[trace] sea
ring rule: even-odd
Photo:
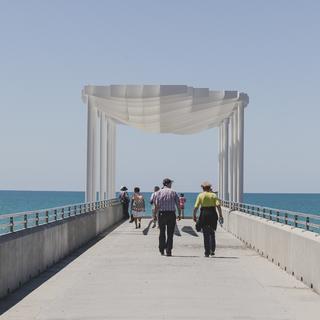
[[[0,214],[14,213],[44,209],[62,206],[66,206],[70,204],[83,203],[85,200],[85,192],[63,191],[12,191],[0,190]],[[287,210],[298,212],[320,215],[320,193],[244,193],[244,203],[263,206],[271,208]],[[184,195],[186,199],[185,210],[185,216],[191,216],[196,197],[197,197],[198,193],[185,192]],[[146,215],[151,215],[151,208],[149,201],[151,194],[150,192],[142,192],[146,200]]]

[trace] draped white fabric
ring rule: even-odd
[[[219,126],[225,118],[229,118],[234,109],[240,104],[245,107],[248,103],[248,96],[244,93],[237,91],[213,91],[206,88],[195,88],[184,85],[125,85],[93,86],[89,85],[84,87],[82,94],[83,101],[86,102],[90,101],[90,105],[105,113],[107,117],[119,123],[128,125],[148,132],[159,133],[189,134],[199,132],[206,129]]]

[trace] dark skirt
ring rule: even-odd
[[[212,227],[215,231],[217,227],[218,216],[215,207],[204,207],[200,209],[200,215],[199,219],[200,221],[201,227],[208,226]]]

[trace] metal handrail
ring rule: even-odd
[[[73,216],[79,215],[91,212],[100,209],[114,206],[120,204],[119,199],[110,199],[95,202],[81,203],[71,204],[63,206],[38,210],[7,214],[0,215],[0,236],[6,234],[11,233],[30,228],[33,228],[42,225],[48,224],[53,222],[67,219]]]
[[[233,211],[239,211],[250,215],[254,215],[260,217],[279,223],[284,224],[314,232],[320,233],[320,215],[310,214],[305,213],[279,209],[250,204],[240,203],[230,201],[222,200],[222,206],[227,207]]]

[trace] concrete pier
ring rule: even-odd
[[[158,229],[147,228],[149,220],[143,220],[142,229],[134,229],[134,225],[125,222],[78,256],[66,263],[62,262],[12,295],[1,303],[3,314],[1,319],[35,319],[39,320],[68,319],[226,319],[318,319],[320,312],[320,296],[300,282],[252,250],[248,249],[232,235],[219,228],[217,232],[217,248],[215,257],[206,259],[203,255],[203,245],[202,234],[194,232],[194,223],[190,220],[179,221],[174,240],[173,257],[161,256],[157,249]],[[42,282],[41,277],[46,280]]]

